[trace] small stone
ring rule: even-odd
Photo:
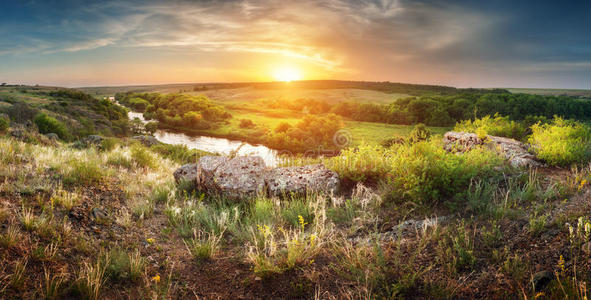
[[[103,219],[107,217],[107,215],[105,211],[99,208],[93,208],[91,212],[91,215],[96,219]]]
[[[260,277],[256,276],[255,279],[255,281],[260,281],[263,279]]]
[[[553,273],[547,270],[543,270],[545,271],[541,271],[534,274],[533,279],[534,290],[536,291],[540,291],[544,289],[553,279],[554,277]]]

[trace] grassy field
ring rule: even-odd
[[[579,96],[584,97],[591,98],[591,90],[575,89],[552,89],[530,88],[506,88],[512,93],[524,93],[528,94],[547,95],[558,95]]]

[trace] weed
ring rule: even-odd
[[[90,264],[85,262],[78,274],[76,285],[77,291],[84,297],[90,299],[99,299],[103,288],[106,282],[106,271],[110,261],[109,255],[107,254],[102,257],[103,258],[97,260],[95,264]]]
[[[5,232],[1,235],[0,236],[0,245],[4,248],[9,248],[15,245],[21,238],[21,234],[19,229],[15,226],[9,226]]]

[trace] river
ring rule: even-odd
[[[227,155],[238,149],[237,155],[256,155],[262,157],[267,166],[276,166],[279,161],[277,151],[262,145],[254,145],[240,141],[226,139],[226,138],[211,137],[205,136],[192,136],[182,133],[173,132],[160,129],[154,133],[154,136],[158,141],[169,144],[180,144],[185,145],[190,149],[195,149]],[[128,115],[129,119],[139,118],[142,122],[146,122],[142,113],[129,111]]]

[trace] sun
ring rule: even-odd
[[[292,67],[282,67],[275,69],[275,70],[273,74],[274,79],[278,81],[289,82],[299,80],[303,77],[302,76],[300,70],[296,68]]]

